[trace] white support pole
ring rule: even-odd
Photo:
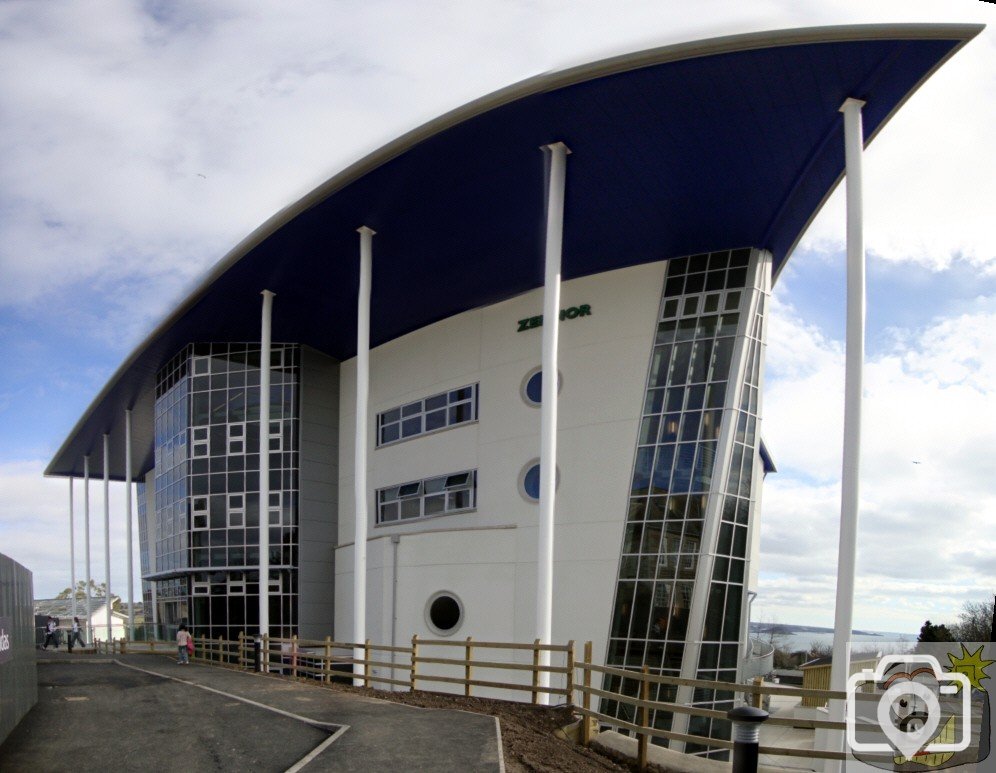
[[[260,378],[259,455],[259,627],[261,637],[269,635],[269,498],[270,491],[269,480],[270,467],[269,460],[270,389],[271,377],[271,335],[272,305],[274,293],[268,290],[263,290],[261,327]]]
[[[92,574],[91,568],[90,533],[90,507],[89,484],[90,480],[89,461],[89,455],[84,455],[84,500],[85,556],[86,579],[85,584],[86,610],[86,629],[85,638],[87,644],[93,644],[92,629],[92,616],[91,593]]]
[[[846,175],[847,304],[845,364],[845,398],[840,527],[834,632],[830,690],[844,691],[849,674],[847,643],[851,636],[855,577],[861,433],[861,408],[864,352],[865,304],[865,256],[863,239],[862,168],[863,137],[861,111],[864,102],[849,97],[842,106],[844,128]],[[830,720],[836,722],[844,722],[845,700],[830,700]],[[843,750],[843,732],[835,730],[831,749]],[[829,769],[839,769],[839,763],[834,763]]]
[[[368,526],[367,483],[368,449],[367,439],[369,386],[369,341],[372,263],[372,239],[376,232],[365,225],[358,229],[360,236],[360,263],[357,320],[356,399],[355,460],[354,493],[355,506],[353,622],[354,662],[364,658],[366,595],[367,537]],[[366,669],[365,664],[353,662],[354,686],[362,686]]]
[[[557,142],[543,148],[549,158],[548,193],[546,217],[545,266],[542,339],[542,371],[540,485],[536,609],[536,636],[542,644],[550,644],[552,634],[554,533],[557,444],[559,315],[566,159],[569,150],[563,142]],[[550,687],[550,675],[548,671],[539,671],[538,687]],[[550,665],[550,651],[540,651],[538,663],[542,668]],[[538,702],[548,706],[550,696],[548,692],[538,692]]]
[[[125,469],[126,513],[127,565],[128,587],[128,638],[134,640],[135,636],[134,623],[134,593],[133,570],[133,536],[132,513],[132,455],[131,432],[131,409],[125,409]]]
[[[75,551],[74,522],[74,479],[70,475],[69,482],[70,549],[71,577],[70,595],[71,601],[71,611],[74,618],[78,615],[76,598]]]
[[[104,505],[104,533],[105,555],[105,570],[106,586],[105,591],[106,613],[106,642],[113,641],[111,605],[112,605],[110,559],[111,547],[110,549],[109,504],[109,436],[106,432],[103,436],[103,483]]]

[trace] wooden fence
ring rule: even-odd
[[[330,636],[320,640],[265,637],[259,642],[260,670],[290,678],[312,680],[321,684],[360,682],[363,686],[388,685],[413,691],[431,689],[432,684],[456,685],[466,697],[481,688],[529,693],[531,702],[537,704],[542,693],[558,697],[582,716],[581,742],[588,746],[597,727],[608,727],[627,731],[637,736],[639,764],[646,767],[649,739],[658,738],[695,744],[714,749],[733,749],[730,741],[657,728],[650,721],[651,712],[726,720],[726,711],[649,699],[651,688],[659,685],[682,686],[730,693],[736,700],[760,706],[764,695],[792,696],[824,703],[829,699],[846,697],[843,692],[762,683],[760,678],[746,685],[658,675],[592,663],[592,642],[585,642],[583,658],[576,659],[573,641],[563,645],[479,641],[412,638],[409,647],[333,641]],[[240,635],[237,640],[196,638],[192,660],[244,670],[256,668],[254,639]],[[176,643],[160,641],[122,641],[96,642],[97,650],[106,653],[176,653]],[[844,752],[760,746],[759,753],[765,755],[841,760],[848,758]],[[845,724],[819,719],[770,717],[765,724],[817,730],[845,730]],[[608,700],[629,708],[632,722],[594,710],[592,698]],[[637,689],[624,693],[593,686],[593,675],[634,682]],[[522,677],[519,682],[476,678],[480,670],[516,673]],[[556,678],[557,684],[541,687],[543,671]],[[541,655],[547,651],[556,662],[544,666]],[[374,671],[387,669],[391,677]]]

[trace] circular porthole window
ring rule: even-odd
[[[538,367],[531,370],[527,373],[522,382],[520,390],[522,398],[526,404],[535,407],[541,406],[542,400],[542,368]],[[563,378],[562,374],[558,372],[558,394],[563,387]]]
[[[519,479],[519,491],[521,496],[530,502],[538,502],[540,497],[540,468],[539,459],[533,459],[524,466],[520,472]],[[558,469],[556,475],[555,487],[559,487],[559,480],[560,474]]]
[[[430,629],[439,636],[449,636],[456,632],[460,626],[463,616],[463,608],[459,599],[449,591],[441,591],[434,594],[427,602],[425,612],[426,621]]]

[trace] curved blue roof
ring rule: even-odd
[[[355,355],[359,225],[374,228],[371,346],[381,344],[443,318],[543,286],[544,164],[541,146],[561,140],[569,146],[562,278],[569,279],[664,258],[748,245],[772,251],[776,272],[844,173],[841,104],[848,97],[862,98],[865,141],[869,141],[926,77],[983,28],[976,25],[889,25],[823,28],[743,35],[650,50],[534,78],[462,107],[402,137],[361,160],[267,222],[226,256],[199,286],[126,360],[72,431],[45,474],[81,476],[84,454],[90,453],[92,474],[101,475],[101,435],[111,434],[111,477],[124,479],[124,408],[133,408],[134,475],[152,467],[152,409],[155,371],[187,342],[259,340],[261,289],[274,290],[273,340],[307,344],[341,361]]]

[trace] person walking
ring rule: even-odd
[[[191,637],[185,624],[180,624],[176,639],[178,650],[178,664],[189,664],[189,655],[188,648]]]
[[[68,648],[69,652],[72,652],[74,643],[78,643],[80,647],[85,647],[85,644],[82,639],[81,635],[79,618],[74,616],[71,629],[68,639]]]
[[[46,632],[43,646],[43,650],[48,648],[50,642],[54,644],[57,649],[58,647],[58,642],[56,638],[57,624],[55,618],[49,615],[46,627]]]

